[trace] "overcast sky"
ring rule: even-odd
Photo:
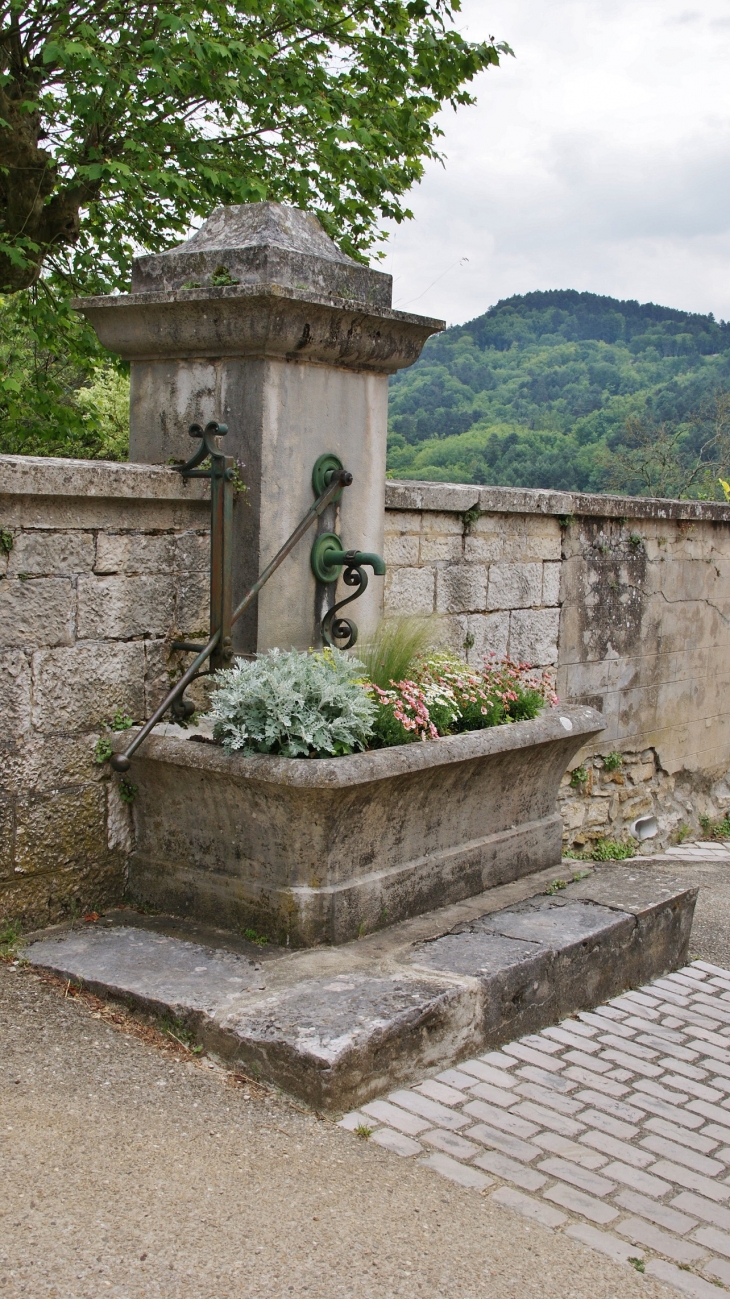
[[[476,81],[477,106],[443,114],[445,168],[432,164],[409,200],[416,219],[392,230],[385,268],[394,275],[394,306],[457,323],[473,318],[499,299],[534,289],[573,288],[730,317],[730,0],[702,0],[695,6],[676,0],[464,0],[459,27],[472,40],[494,35],[509,42],[516,53]]]

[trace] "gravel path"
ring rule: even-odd
[[[0,966],[0,1080],[3,1189],[0,1198],[0,1296],[67,1299],[95,1299],[106,1294],[123,1299],[240,1299],[244,1296],[305,1296],[309,1299],[436,1299],[524,1299],[655,1299],[675,1293],[490,1202],[484,1196],[433,1176],[432,1172],[301,1111],[272,1094],[227,1084],[222,1072],[140,1040],[109,1022],[91,998],[63,998],[63,989],[6,964]]]

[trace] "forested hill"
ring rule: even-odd
[[[673,446],[681,459],[692,455],[703,436],[692,417],[707,411],[714,393],[730,390],[730,324],[691,312],[568,290],[530,293],[502,300],[481,316],[429,340],[418,363],[393,377],[390,395],[389,471],[393,477],[582,490],[643,490],[641,481],[627,481],[626,454],[639,423],[650,429],[664,423],[681,434]]]

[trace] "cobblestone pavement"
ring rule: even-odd
[[[489,1194],[492,1200],[697,1299],[730,1293],[730,971],[698,960],[682,970],[562,1022],[375,1101],[344,1117],[340,1125],[364,1136],[403,1158],[415,1158],[446,1178]]]

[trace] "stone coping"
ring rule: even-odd
[[[565,518],[588,516],[622,519],[671,519],[704,522],[730,523],[730,504],[709,502],[558,492],[545,490],[399,480],[385,482],[385,510],[464,513],[476,506],[484,513],[535,514]],[[183,480],[178,473],[166,466],[140,463],[0,454],[0,495],[152,499],[184,501],[209,499],[209,484],[204,480]]]
[[[167,290],[147,291],[72,299],[73,308],[84,313],[101,309],[125,310],[130,308],[213,302],[241,299],[255,301],[276,298],[283,302],[301,303],[353,312],[363,319],[385,320],[424,327],[431,332],[442,332],[446,327],[445,320],[399,311],[393,308],[364,302],[360,299],[344,298],[303,287],[295,288],[271,281],[263,281],[255,284],[241,284],[230,286]]]
[[[206,480],[194,479],[183,480],[179,473],[165,466],[97,460],[86,460],[18,455],[0,455],[0,495],[18,496],[88,497],[188,501],[209,499],[209,485]]]
[[[595,516],[618,519],[670,519],[730,523],[730,503],[561,492],[544,489],[533,489],[390,479],[386,482],[385,493],[386,510],[435,511],[461,513],[477,507],[484,513],[516,513],[554,515],[562,518]]]
[[[246,757],[237,754],[227,755],[222,748],[207,741],[150,736],[138,753],[138,759],[150,759],[238,780],[303,788],[348,788],[436,767],[566,739],[566,734],[593,736],[605,727],[601,714],[589,707],[576,705],[551,709],[534,719],[443,738],[328,759],[296,759],[265,755]],[[124,750],[136,732],[130,731],[110,737],[116,751]]]

